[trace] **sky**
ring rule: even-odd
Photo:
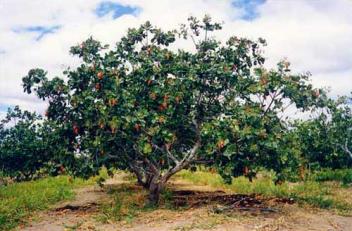
[[[330,97],[349,94],[352,90],[352,0],[176,0],[43,0],[0,0],[0,118],[4,115],[8,107],[19,106],[24,109],[43,113],[47,105],[33,95],[24,94],[21,84],[22,77],[26,75],[30,69],[38,67],[47,70],[49,77],[62,76],[62,71],[68,67],[73,67],[79,64],[79,60],[71,56],[68,51],[71,46],[76,45],[90,36],[104,43],[113,45],[125,34],[128,28],[135,27],[148,20],[160,27],[166,29],[176,28],[190,16],[202,17],[206,14],[211,15],[213,19],[224,23],[224,29],[217,37],[226,38],[233,35],[255,39],[262,37],[266,39],[268,44],[265,48],[266,66],[272,69],[282,58],[287,58],[291,63],[293,72],[300,73],[309,71],[312,75],[312,83],[317,87],[330,87]]]

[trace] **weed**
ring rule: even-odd
[[[338,169],[334,170],[330,169],[323,169],[323,170],[315,172],[312,176],[312,180],[319,181],[319,182],[330,181],[338,181],[345,185],[352,183],[352,169]]]
[[[161,198],[160,202],[165,208],[170,209],[176,209],[176,208],[173,203],[172,200],[173,195],[173,191],[169,189],[167,189],[167,188],[163,190],[161,194]]]
[[[83,223],[81,222],[79,222],[73,225],[64,225],[65,227],[65,231],[67,230],[68,231],[75,231],[79,229],[82,225]]]
[[[220,215],[216,214],[212,214],[205,217],[197,217],[197,219],[196,219],[189,224],[178,226],[173,229],[175,231],[182,231],[201,230],[213,230],[216,226],[232,219],[228,216],[223,214]]]

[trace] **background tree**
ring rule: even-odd
[[[345,97],[341,97],[336,100],[330,99],[326,100],[326,106],[317,110],[317,117],[304,121],[296,121],[295,125],[296,129],[292,132],[296,132],[300,138],[300,141],[302,152],[307,163],[314,164],[319,167],[326,167],[335,169],[338,168],[352,167],[352,115],[350,103],[352,98]]]
[[[20,110],[18,106],[17,106],[12,109],[9,109],[6,117],[0,122],[0,170],[6,175],[18,180],[28,180],[33,178],[38,170],[44,166],[48,159],[46,155],[44,142],[41,138],[39,130],[40,126],[37,122],[41,117],[34,113]]]
[[[240,174],[254,174],[257,166],[265,166],[277,170],[282,168],[284,160],[279,150],[279,144],[286,142],[280,138],[287,128],[279,113],[292,103],[298,108],[307,109],[319,101],[319,90],[315,90],[307,81],[309,76],[305,74],[297,75],[290,74],[288,61],[280,62],[278,70],[267,71],[263,68],[264,58],[261,54],[261,46],[266,44],[264,40],[252,41],[244,38],[230,37],[224,44],[209,35],[212,31],[221,30],[221,24],[212,22],[209,16],[205,16],[202,21],[190,16],[188,25],[182,25],[180,30],[163,31],[148,22],[135,29],[129,29],[126,36],[122,37],[115,48],[109,50],[107,45],[103,45],[91,38],[77,46],[71,47],[71,53],[82,58],[83,62],[78,68],[65,71],[67,82],[57,76],[50,81],[46,76],[46,72],[40,69],[32,69],[23,80],[24,90],[29,93],[34,90],[40,98],[49,102],[49,107],[47,112],[48,120],[61,127],[62,135],[69,145],[68,152],[74,157],[72,161],[82,163],[82,170],[74,172],[86,175],[95,174],[102,165],[130,170],[137,176],[139,183],[149,189],[151,202],[158,203],[159,194],[171,176],[187,166],[200,160],[204,160],[217,165],[224,178]],[[176,50],[176,39],[186,39],[194,44],[194,51]]]

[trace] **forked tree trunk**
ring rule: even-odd
[[[172,176],[186,167],[191,163],[193,155],[192,154],[191,158],[185,159],[177,164],[176,166],[170,169],[163,174],[161,174],[158,170],[158,174],[154,175],[149,184],[149,203],[152,205],[158,205],[161,191],[163,190],[167,182]],[[198,142],[193,149],[192,153],[196,152],[199,146]]]
[[[196,122],[194,122],[196,129],[198,139],[197,140],[192,148],[186,156],[184,156],[182,160],[177,160],[167,149],[166,151],[168,156],[174,161],[175,165],[163,173],[160,167],[154,164],[148,158],[144,157],[143,162],[148,167],[147,171],[142,171],[142,173],[136,168],[132,164],[131,167],[132,171],[134,171],[137,177],[139,183],[149,190],[149,197],[148,197],[150,205],[158,205],[160,197],[161,192],[165,186],[167,181],[176,173],[188,166],[190,163],[196,159],[196,154],[201,145],[199,124]]]
[[[133,168],[132,170],[136,176],[137,178],[137,184],[145,188],[149,192],[148,199],[148,203],[153,206],[155,206],[159,203],[160,195],[161,192],[166,182],[162,180],[162,178],[160,175],[160,173],[155,175],[143,173],[139,171],[138,170],[137,168]]]
[[[189,162],[185,162],[181,164],[168,171],[162,175],[161,174],[153,176],[153,177],[149,183],[149,194],[148,199],[150,204],[155,206],[159,204],[160,194],[164,188],[166,184],[171,177],[172,176],[181,170],[189,164]]]
[[[160,169],[157,169],[157,170],[153,172],[152,170],[148,171],[141,171],[137,168],[131,165],[131,169],[130,169],[135,175],[137,179],[137,184],[143,186],[149,192],[148,201],[149,204],[154,206],[158,205],[161,191],[163,190],[166,184],[170,177],[182,169],[189,164],[189,161],[183,161],[183,162],[171,169],[170,169],[163,174],[162,174]]]
[[[153,177],[153,175],[149,174],[145,171],[144,171],[135,164],[130,164],[130,171],[132,171],[135,175],[137,179],[137,184],[144,187],[144,188],[149,190],[149,188],[151,181]]]

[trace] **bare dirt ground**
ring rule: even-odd
[[[72,230],[111,231],[167,231],[171,230],[178,231],[200,231],[204,230],[221,231],[284,231],[288,230],[293,231],[352,231],[352,217],[347,217],[336,215],[332,211],[316,210],[301,208],[295,204],[291,205],[282,203],[276,205],[277,212],[272,213],[252,212],[242,212],[236,211],[226,215],[213,213],[210,205],[203,205],[188,209],[177,210],[167,209],[158,209],[148,212],[143,212],[131,221],[126,221],[102,223],[97,218],[99,211],[99,206],[112,200],[108,194],[95,185],[77,190],[77,194],[75,200],[59,204],[54,207],[49,211],[39,213],[33,216],[33,221],[29,222],[25,227],[21,227],[16,230],[33,231],[67,231]],[[205,186],[195,186],[182,182],[173,182],[173,187],[185,190],[208,191],[215,190]],[[107,182],[107,187],[117,187],[124,182],[117,176]]]

